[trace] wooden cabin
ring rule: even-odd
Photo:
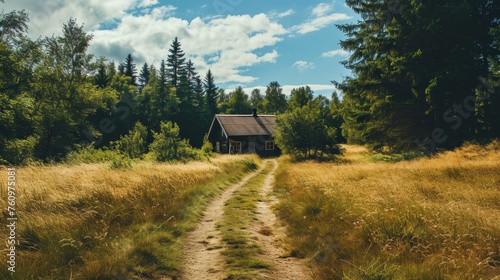
[[[212,143],[215,152],[226,154],[231,154],[254,153],[264,157],[280,156],[281,150],[275,145],[274,136],[276,125],[276,115],[257,115],[255,108],[253,114],[245,115],[231,115],[217,114],[215,115],[208,133],[208,140]]]

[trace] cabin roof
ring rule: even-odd
[[[276,115],[263,115],[253,116],[252,114],[248,115],[230,115],[216,114],[212,123],[211,130],[215,122],[219,123],[223,131],[228,137],[233,136],[247,136],[274,135],[275,131],[276,123]]]

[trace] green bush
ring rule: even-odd
[[[141,158],[147,151],[147,144],[146,140],[148,133],[147,128],[139,122],[137,122],[134,127],[127,135],[123,136],[117,141],[115,143],[117,150],[131,158]]]
[[[37,139],[31,136],[25,139],[16,139],[9,141],[5,144],[4,150],[1,152],[2,156],[0,159],[0,163],[6,164],[23,165],[27,164],[35,159],[34,154],[35,147],[37,143]]]
[[[96,163],[109,162],[115,160],[117,156],[120,157],[119,153],[115,150],[110,150],[105,148],[101,149],[96,149],[93,144],[87,144],[89,145],[80,146],[77,150],[70,152],[67,156],[65,161],[68,163],[74,163],[72,164],[81,163]]]
[[[160,133],[153,133],[154,140],[149,147],[152,157],[155,160],[163,162],[172,161],[193,159],[197,159],[198,155],[197,151],[190,146],[189,142],[185,139],[181,139],[179,135],[180,128],[176,123],[168,122],[166,123],[162,122],[160,128],[161,129]]]

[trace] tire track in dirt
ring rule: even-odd
[[[310,271],[305,265],[302,260],[291,256],[282,246],[283,241],[286,236],[286,228],[280,224],[276,215],[271,209],[272,205],[279,201],[272,193],[274,174],[278,166],[277,161],[272,159],[274,166],[266,178],[262,187],[260,194],[263,199],[257,203],[256,214],[256,221],[249,226],[249,234],[251,239],[256,240],[261,247],[263,252],[260,257],[268,261],[272,264],[272,269],[268,271],[264,271],[260,274],[262,279],[275,279],[280,280],[284,279],[303,280],[311,279],[311,275]]]
[[[207,279],[223,279],[225,275],[224,270],[224,263],[220,253],[221,246],[220,233],[216,228],[216,224],[221,218],[224,213],[224,207],[225,201],[229,199],[237,189],[263,170],[260,169],[246,176],[241,180],[227,189],[218,197],[211,202],[204,211],[203,215],[195,230],[188,234],[184,242],[184,257],[182,261],[184,268],[183,274],[181,279],[190,280]]]

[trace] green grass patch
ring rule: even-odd
[[[263,252],[257,242],[251,239],[246,228],[256,217],[255,211],[257,204],[262,198],[259,194],[265,178],[272,168],[272,162],[267,162],[262,171],[257,175],[253,177],[245,184],[236,190],[233,196],[226,202],[222,219],[217,226],[222,233],[222,240],[225,246],[223,253],[227,275],[225,279],[255,279],[259,271],[263,269],[268,269],[272,266],[267,262],[258,256]]]

